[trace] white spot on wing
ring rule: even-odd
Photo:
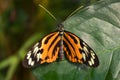
[[[40,53],[38,53],[37,56],[37,63],[39,61],[40,57]]]
[[[83,45],[86,46],[87,46],[86,43],[83,42]]]
[[[86,61],[86,57],[84,53],[82,53],[82,54],[84,61]]]
[[[91,55],[93,59],[95,59],[95,55],[91,50]]]
[[[41,53],[39,57],[42,58],[42,54]]]
[[[39,45],[39,42],[38,42],[33,46],[36,47]]]
[[[29,64],[30,66],[32,59],[31,57],[28,61],[28,66]]]
[[[92,65],[91,61],[88,61],[89,65],[91,66]]]
[[[33,49],[33,53],[35,57],[36,56],[36,52],[37,53],[39,49],[38,44],[39,46],[39,42],[38,42],[34,45]]]
[[[94,64],[94,61],[91,57],[91,63]]]
[[[88,52],[89,53],[87,48],[84,46],[83,49],[84,50],[86,55],[88,56]]]
[[[31,55],[31,51],[30,50],[27,54],[27,59],[29,59]]]
[[[34,55],[35,56],[39,49],[38,47],[35,47],[33,51]]]
[[[33,66],[34,66],[34,62],[35,63],[33,60],[30,65]]]
[[[87,52],[88,54],[88,50],[85,45],[83,48],[86,54]]]
[[[34,66],[34,63],[36,62],[32,61],[32,59],[31,57],[28,61],[28,65]]]

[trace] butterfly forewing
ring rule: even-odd
[[[35,66],[39,64],[48,63],[50,63],[54,61],[58,58],[59,46],[60,39],[59,34],[59,32],[55,32],[51,33],[47,35],[44,37],[31,48],[26,55],[24,61],[23,60],[23,65],[28,68]]]
[[[66,31],[64,31],[64,40],[63,38],[64,42],[64,50],[66,54],[66,56],[69,60],[70,61],[76,63],[83,63],[92,67],[97,67],[99,64],[98,58],[97,57],[93,50],[81,39],[74,34],[70,32]]]

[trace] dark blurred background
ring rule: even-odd
[[[59,23],[65,20],[66,20],[67,16],[71,13],[77,8],[81,6],[83,6],[85,7],[97,1],[98,0],[0,0],[0,80],[35,80],[35,78],[30,70],[23,67],[22,65],[22,61],[23,57],[19,56],[18,53],[18,52],[22,46],[23,47],[25,46],[23,45],[33,34],[40,33],[48,33],[55,30],[56,28],[57,23]],[[46,9],[50,11],[57,19],[57,21],[56,21],[47,13],[40,7],[38,6],[39,4],[43,5]],[[27,54],[23,52],[22,54]]]

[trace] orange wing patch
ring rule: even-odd
[[[60,32],[55,32],[51,33],[44,37],[32,47],[26,55],[25,60],[24,58],[23,64],[25,67],[30,68],[39,64],[48,63],[50,63],[54,61],[58,58],[59,46],[58,44],[60,40],[59,33]]]
[[[93,67],[97,67],[99,65],[99,61],[97,56],[91,48],[81,39],[74,34],[70,32],[66,31],[64,31],[64,40],[63,38],[64,44],[64,50],[66,54],[66,56],[69,60],[69,61],[77,63],[83,63],[89,66]]]
[[[59,47],[56,46],[57,44],[60,41],[60,37],[58,36],[59,33],[57,33],[56,32],[52,34],[50,34],[44,38],[43,39],[41,43],[41,47],[40,48],[40,50],[43,49],[43,53],[41,53],[42,55],[41,56],[43,56],[41,57],[41,62],[40,63],[44,63],[45,62],[49,63],[55,61],[57,57],[58,54],[58,51],[59,51]],[[54,43],[53,43],[54,42]],[[56,47],[56,48],[55,47]],[[54,49],[55,49],[55,50]],[[53,55],[54,54],[54,55]]]
[[[80,43],[79,38],[78,38],[74,35],[69,32],[64,32],[64,40],[63,38],[64,42],[64,46],[65,44],[64,50],[66,54],[66,55],[70,61],[75,62],[84,63],[80,60],[82,60],[82,55],[79,50],[80,48],[81,50],[81,46]]]

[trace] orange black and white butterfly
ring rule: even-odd
[[[61,24],[57,26],[57,30],[49,34],[44,37],[39,41],[29,50],[24,59],[23,63],[24,67],[29,68],[39,65],[41,65],[45,63],[51,63],[57,60],[57,59],[62,60],[64,56],[69,61],[75,63],[85,64],[91,67],[97,67],[99,65],[99,61],[97,55],[95,53],[84,41],[74,34],[65,30],[64,31],[64,27],[63,24]]]

